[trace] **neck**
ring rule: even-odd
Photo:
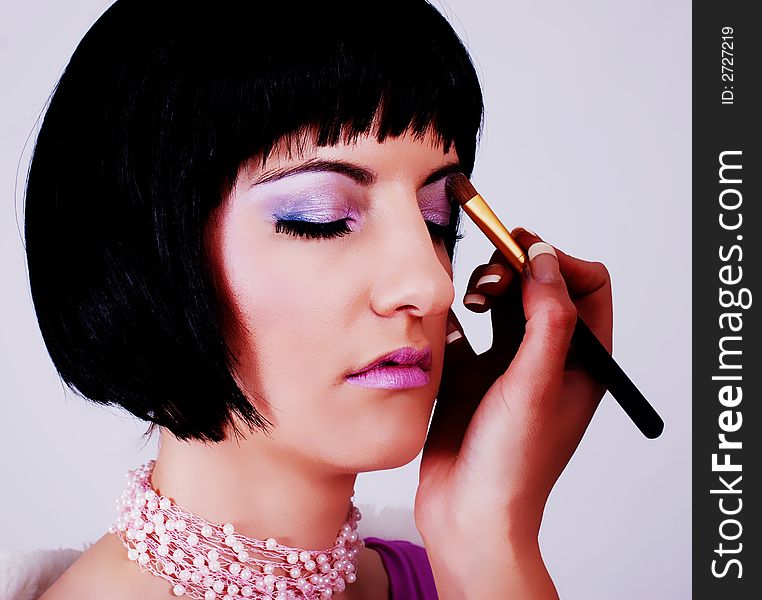
[[[239,534],[262,540],[272,537],[280,544],[309,550],[333,547],[341,527],[347,519],[357,474],[330,472],[316,464],[285,452],[266,436],[252,436],[243,440],[232,439],[211,445],[200,442],[184,442],[162,429],[159,452],[152,477],[152,483],[157,492],[204,519],[214,523],[232,523]]]

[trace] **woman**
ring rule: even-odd
[[[208,6],[171,1],[119,0],[91,28],[72,57],[51,101],[37,142],[28,180],[25,229],[30,280],[40,327],[53,362],[66,384],[94,402],[120,405],[161,432],[157,460],[132,473],[119,521],[50,588],[43,598],[225,597],[458,598],[556,598],[556,591],[540,556],[537,537],[547,495],[578,444],[605,390],[566,359],[577,310],[611,349],[611,293],[606,268],[541,245],[525,277],[514,276],[498,253],[472,273],[465,301],[477,313],[491,309],[494,337],[492,349],[476,356],[453,314],[452,269],[460,212],[444,188],[446,174],[472,172],[483,107],[479,84],[467,53],[446,20],[424,0],[384,2],[384,11],[371,14],[358,3],[262,6],[225,0]],[[398,467],[411,461],[424,448],[414,514],[425,548],[378,538],[357,539],[353,489],[356,473]],[[396,350],[390,360],[407,365],[359,373]],[[526,249],[541,240],[534,232],[513,231]]]

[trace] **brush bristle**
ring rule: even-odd
[[[454,198],[462,205],[469,201],[478,194],[478,193],[467,177],[461,173],[455,173],[448,176],[445,183],[446,192],[450,197]]]

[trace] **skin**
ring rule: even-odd
[[[236,378],[261,413],[274,425],[269,436],[259,431],[212,445],[180,441],[163,429],[153,482],[158,491],[212,522],[232,522],[241,534],[303,548],[331,547],[345,518],[357,473],[394,468],[409,463],[424,449],[414,515],[429,555],[440,598],[504,597],[508,589],[518,597],[551,598],[557,595],[537,549],[537,532],[547,494],[578,444],[603,392],[584,372],[563,370],[576,306],[607,347],[611,348],[611,297],[606,267],[558,252],[561,271],[576,299],[573,303],[563,283],[546,283],[514,277],[498,252],[473,272],[467,294],[482,274],[500,272],[503,280],[482,287],[488,303],[472,308],[480,313],[491,308],[495,340],[492,350],[477,356],[465,337],[446,346],[445,335],[460,325],[450,309],[455,299],[452,268],[444,242],[432,236],[425,221],[447,221],[449,206],[442,180],[423,186],[430,173],[459,161],[453,148],[446,155],[430,134],[420,139],[407,134],[378,143],[373,136],[360,137],[357,142],[319,149],[307,142],[302,152],[291,155],[279,145],[264,167],[254,161],[241,169],[236,185],[210,222],[206,233],[216,281],[226,309],[223,321],[226,338],[240,362]],[[42,598],[98,597],[108,589],[110,597],[167,597],[168,583],[142,574],[127,559],[117,536],[107,534],[78,560]],[[430,382],[422,387],[400,390],[367,389],[350,384],[344,377],[384,353],[404,345],[432,348]],[[333,239],[307,239],[275,231],[273,215],[296,210],[326,223],[350,215],[352,233]],[[366,547],[360,556],[357,581],[336,597],[345,600],[386,600],[389,583],[378,554]],[[264,176],[316,159],[348,161],[374,172],[375,180],[362,185],[337,172],[303,173],[256,185]],[[464,588],[477,569],[485,576],[483,587]],[[547,254],[536,259],[558,271],[559,261]],[[540,239],[514,230],[521,244]],[[437,394],[438,400],[428,440],[427,428]],[[516,328],[527,324],[523,341]]]

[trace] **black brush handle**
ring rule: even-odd
[[[651,440],[657,437],[663,432],[664,424],[662,419],[590,329],[578,315],[571,341],[577,359],[596,380],[603,384],[643,434]]]

